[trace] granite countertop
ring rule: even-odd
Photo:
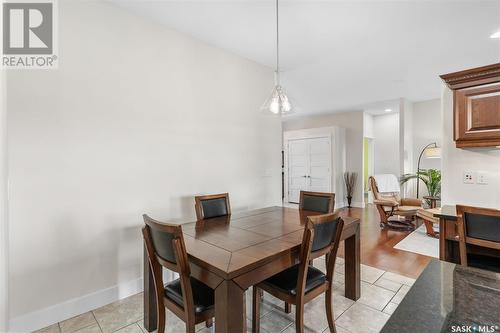
[[[401,303],[385,325],[381,332],[386,333],[415,332],[452,332],[453,327],[465,325],[469,326],[486,325],[490,327],[497,327],[496,332],[500,332],[500,274],[473,268],[465,267],[446,262],[433,259],[409,291]]]
[[[448,220],[457,220],[456,207],[455,205],[445,205],[441,207],[441,209],[440,213],[434,214],[435,217],[444,218]]]

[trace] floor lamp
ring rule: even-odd
[[[433,142],[425,146],[422,150],[419,156],[417,166],[417,186],[416,193],[417,199],[419,196],[419,189],[420,177],[419,179],[420,165],[421,159],[424,154],[426,158],[440,158],[441,156],[441,148],[437,146],[437,142]]]

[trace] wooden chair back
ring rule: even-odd
[[[334,212],[335,197],[335,193],[318,192],[300,191],[299,210],[306,210],[318,212],[326,214]]]
[[[374,199],[380,199],[380,194],[377,183],[374,177],[372,176],[370,176],[368,180],[369,184],[369,189],[371,190]]]
[[[195,197],[195,208],[198,221],[199,220],[216,217],[222,216],[231,215],[231,210],[229,198],[229,193],[221,193],[223,194],[218,194],[198,196]]]
[[[300,254],[299,275],[297,285],[297,297],[304,297],[309,261],[324,255],[327,255],[327,282],[330,289],[333,281],[333,275],[337,252],[343,228],[344,222],[338,212],[323,215],[309,216],[304,231],[303,240],[301,246]]]
[[[184,309],[173,302],[169,302],[168,307],[174,307],[173,311],[178,315],[184,313],[183,318],[195,318],[193,296],[190,279],[190,269],[181,226],[172,224],[162,223],[151,218],[145,214],[143,216],[145,226],[142,230],[145,245],[151,270],[153,275],[156,296],[158,315],[164,315],[165,307],[164,300],[165,291],[162,271],[162,267],[178,273],[180,278],[183,299]]]
[[[468,266],[467,253],[467,244],[470,244],[485,248],[500,250],[500,210],[496,209],[473,207],[470,206],[456,205],[457,217],[457,222],[459,238],[459,245],[461,265]]]

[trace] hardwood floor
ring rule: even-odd
[[[366,265],[414,278],[418,277],[428,263],[433,258],[422,255],[405,251],[394,249],[394,246],[411,232],[387,230],[381,229],[379,225],[380,219],[375,207],[372,204],[365,208],[341,208],[342,215],[346,216],[359,217],[361,220],[361,262]],[[344,253],[343,246],[339,250],[339,256],[343,257]]]

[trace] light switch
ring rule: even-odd
[[[487,173],[485,172],[478,172],[477,175],[477,184],[486,185],[488,184],[488,180]]]
[[[473,172],[471,171],[464,171],[463,174],[463,183],[466,184],[473,184],[474,182]]]

